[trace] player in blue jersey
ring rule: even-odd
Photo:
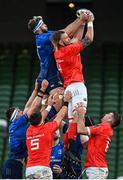
[[[26,131],[28,127],[28,120],[30,116],[35,110],[39,105],[41,101],[41,96],[42,95],[38,94],[38,87],[36,82],[35,87],[30,97],[25,106],[24,111],[22,111],[18,108],[14,107],[8,109],[6,113],[6,116],[9,122],[9,156],[8,160],[6,160],[3,166],[2,173],[2,178],[5,179],[22,179],[23,171],[23,166],[27,156],[27,150],[25,141],[26,139]],[[42,82],[42,86],[43,90],[47,88],[48,84],[45,80]]]
[[[64,150],[63,141],[60,141],[60,133],[59,128],[55,133],[53,141],[53,145],[51,153],[50,164],[51,170],[52,168],[53,175],[53,179],[59,179],[60,177],[60,173],[57,173],[57,166],[60,166],[61,167],[64,154]]]
[[[62,166],[62,164],[64,153],[64,145],[63,140],[60,140],[60,130],[58,129],[55,133],[53,141],[53,145],[51,153],[50,166],[52,170],[53,174],[53,179],[61,179],[61,169],[58,168]],[[68,124],[66,122],[62,121],[61,128],[59,129],[61,129],[63,134],[65,134],[68,128]]]

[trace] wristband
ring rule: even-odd
[[[39,92],[43,94],[45,94],[45,92],[40,89]]]
[[[48,105],[46,109],[45,110],[49,112],[51,110],[52,106]]]
[[[48,99],[42,99],[42,105],[45,105],[47,100]]]
[[[91,21],[87,23],[87,26],[88,28],[91,27],[93,28],[93,22]]]
[[[63,106],[64,106],[68,107],[68,103],[69,104],[66,100],[63,104]]]
[[[41,98],[43,98],[43,96],[38,94],[37,96]]]

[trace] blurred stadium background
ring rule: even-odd
[[[42,15],[49,28],[53,30],[63,28],[75,18],[75,13],[78,8],[88,8],[94,13],[95,17],[94,27],[95,33],[94,43],[82,53],[86,83],[88,90],[88,110],[87,114],[93,116],[95,119],[95,123],[98,123],[103,114],[108,111],[117,111],[123,115],[123,34],[123,17],[121,1],[102,0],[104,1],[94,0],[72,0],[74,1],[66,0],[34,0],[36,1],[22,0],[17,2],[16,0],[1,0],[0,3],[0,168],[7,157],[8,151],[8,130],[5,118],[5,112],[7,108],[13,105],[23,109],[24,105],[32,90],[36,76],[37,77],[39,69],[39,62],[36,54],[33,34],[28,31],[27,26],[28,19],[35,15]],[[115,131],[113,140],[108,154],[109,168],[109,179],[115,179],[120,176],[123,176],[123,121],[120,126]],[[69,3],[74,3],[72,8],[69,7]],[[82,160],[84,161],[85,154]]]

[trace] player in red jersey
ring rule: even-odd
[[[63,31],[56,31],[52,37],[52,43],[54,47],[55,51],[54,54],[57,65],[62,78],[64,83],[64,87],[67,89],[64,91],[71,91],[72,95],[72,100],[69,104],[68,111],[68,116],[69,120],[72,119],[73,119],[73,115],[74,107],[75,107],[77,103],[82,102],[85,104],[85,108],[87,105],[87,92],[86,88],[84,84],[84,80],[83,73],[82,74],[83,67],[81,63],[81,57],[80,52],[81,52],[92,42],[94,37],[93,24],[94,17],[92,13],[89,12],[85,21],[85,22],[89,22],[87,24],[87,31],[85,36],[80,42],[80,40],[76,38],[70,39],[70,37]]]
[[[106,160],[106,154],[112,139],[113,133],[113,128],[119,125],[121,120],[121,118],[119,114],[115,112],[112,112],[105,114],[103,118],[101,119],[101,123],[96,126],[89,127],[85,127],[85,125],[83,121],[83,119],[85,115],[86,109],[81,106],[77,108],[76,109],[78,116],[78,123],[77,132],[80,134],[88,135],[90,137],[88,142],[87,149],[86,160],[85,165],[87,177],[90,179],[106,179],[108,175],[108,164]],[[83,116],[82,114],[83,112]]]
[[[26,142],[28,151],[28,156],[26,172],[26,177],[30,179],[30,178],[37,179],[43,178],[44,179],[52,179],[52,172],[50,166],[50,158],[52,147],[52,143],[54,136],[55,132],[59,127],[62,120],[66,114],[67,113],[67,109],[68,103],[71,98],[71,93],[69,92],[67,92],[64,98],[64,102],[63,106],[59,112],[58,113],[55,119],[51,122],[49,122],[44,124],[41,119],[41,113],[34,113],[30,118],[30,126],[27,130],[26,138]]]

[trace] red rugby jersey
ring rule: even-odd
[[[95,127],[88,127],[90,132],[90,138],[88,142],[87,152],[85,165],[86,169],[88,167],[107,167],[106,154],[110,144],[113,134],[113,130],[111,126],[108,124],[106,123],[102,123]]]
[[[27,129],[26,138],[26,143],[28,151],[27,167],[38,166],[50,166],[50,158],[52,146],[52,143],[54,136],[55,131],[58,129],[58,125],[56,121],[52,121],[54,122],[48,122],[48,123],[37,126],[35,126],[29,125],[31,126]]]
[[[82,73],[82,69],[83,67],[81,63],[81,57],[80,53],[84,48],[82,44],[82,42],[78,42],[65,46],[61,47],[57,50],[56,50],[54,54],[58,69],[64,82],[64,87],[66,87],[72,83],[75,82],[84,82],[84,78]]]

